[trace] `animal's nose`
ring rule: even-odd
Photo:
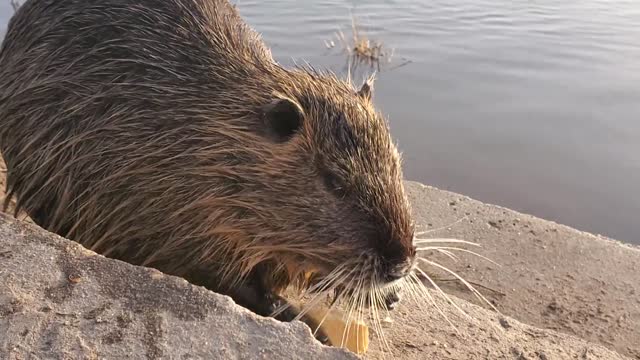
[[[388,266],[386,271],[384,275],[384,280],[387,282],[392,282],[401,279],[410,274],[413,267],[413,262],[410,258],[401,263],[393,266]]]
[[[383,279],[387,282],[392,282],[400,279],[406,276],[401,273],[397,272],[387,272],[385,275],[385,279]]]

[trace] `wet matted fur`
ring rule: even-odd
[[[276,63],[257,33],[247,26],[226,0],[28,0],[11,20],[0,54],[0,148],[7,164],[7,199],[16,198],[16,211],[25,210],[39,226],[74,240],[99,253],[139,265],[150,266],[226,294],[257,313],[269,316],[280,303],[279,293],[290,285],[315,286],[315,290],[345,291],[383,289],[408,275],[415,264],[414,228],[403,187],[400,160],[386,122],[372,104],[370,81],[357,90],[348,82],[310,68],[285,69]]]

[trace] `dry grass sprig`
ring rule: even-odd
[[[342,46],[342,50],[346,52],[348,56],[348,61],[349,69],[354,69],[359,66],[363,65],[380,70],[382,64],[390,62],[394,51],[393,49],[387,49],[381,41],[370,39],[362,29],[362,28],[352,16],[351,33],[349,39],[341,29],[334,34],[336,40],[324,41],[327,48],[334,48],[336,45],[336,41]]]
[[[16,10],[17,11],[21,4],[19,0],[10,0],[10,3],[15,13]]]

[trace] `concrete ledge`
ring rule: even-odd
[[[286,359],[350,359],[356,357],[342,350],[323,346],[314,340],[308,328],[300,322],[284,324],[271,319],[256,316],[237,305],[229,298],[189,284],[184,280],[152,270],[105,258],[85,249],[77,244],[0,214],[0,339],[0,359],[106,359]]]
[[[497,266],[479,258],[462,254],[457,263],[439,254],[428,253],[424,254],[454,270],[464,278],[492,289],[478,288],[505,315],[537,329],[532,332],[524,327],[519,335],[515,325],[500,335],[490,335],[484,331],[496,325],[496,317],[473,316],[485,321],[475,322],[460,318],[456,323],[460,328],[480,324],[482,331],[475,337],[463,330],[463,341],[457,338],[445,323],[434,318],[434,310],[424,311],[415,305],[407,304],[399,309],[409,316],[397,316],[396,325],[389,328],[388,335],[393,344],[407,338],[413,338],[412,347],[396,349],[397,353],[408,353],[403,358],[422,358],[419,352],[434,341],[447,345],[449,349],[460,346],[481,358],[516,358],[505,348],[526,349],[524,359],[543,359],[535,353],[542,350],[549,359],[585,358],[614,359],[624,356],[640,360],[640,248],[613,240],[579,231],[572,228],[500,207],[479,202],[468,197],[413,182],[407,182],[407,189],[418,225],[429,232],[424,237],[457,238],[479,243],[482,247],[478,249],[470,248],[502,265]],[[440,285],[448,293],[487,308],[455,282],[444,282]],[[443,350],[433,358],[476,358],[461,351],[450,357],[447,351]],[[592,347],[591,343],[605,347],[611,351],[588,356]],[[547,352],[554,348],[553,343],[561,345],[565,352]],[[475,348],[485,348],[491,356],[485,357]],[[508,339],[513,334],[519,340],[512,342]],[[452,279],[450,275],[439,273],[442,277]]]

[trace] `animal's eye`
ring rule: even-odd
[[[328,190],[341,197],[344,197],[346,193],[346,189],[345,189],[343,184],[338,177],[329,171],[326,170],[322,172],[322,176],[324,183]]]
[[[292,100],[284,98],[285,99],[278,99],[266,106],[264,114],[264,120],[269,135],[277,142],[287,142],[301,127],[304,116],[300,107],[295,103]]]

